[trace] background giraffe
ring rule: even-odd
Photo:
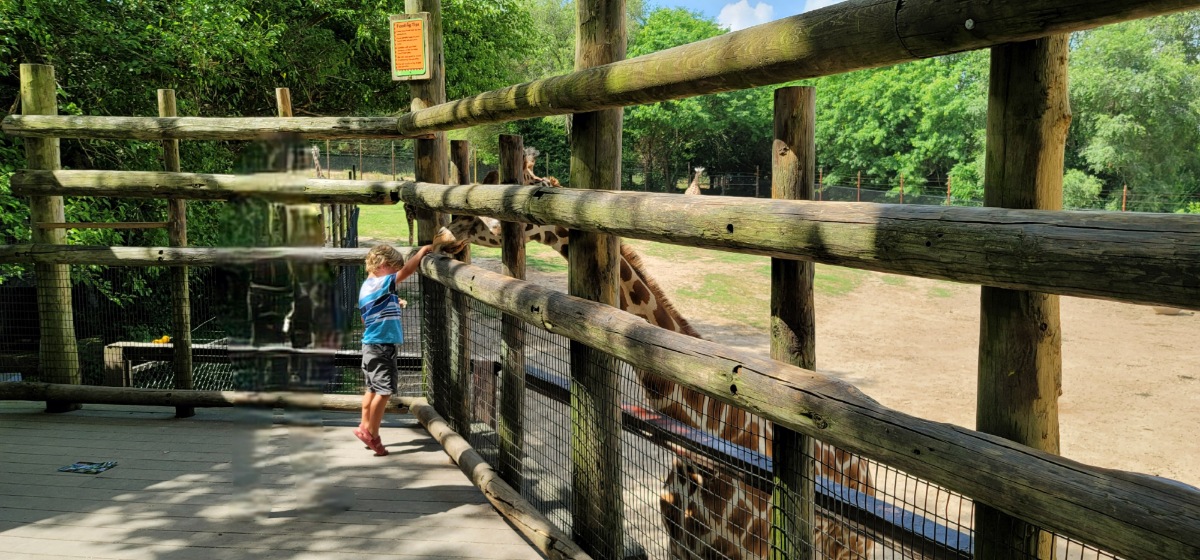
[[[660,510],[670,537],[673,558],[720,558],[739,559],[766,558],[769,550],[771,491],[757,488],[739,475],[704,457],[676,448],[675,457],[660,497]],[[653,408],[670,418],[770,457],[772,452],[773,425],[757,416],[635,367],[636,374]],[[622,243],[619,290],[621,308],[659,327],[701,338],[676,309],[644,267],[639,255],[629,246]],[[816,549],[834,560],[869,557],[873,542],[836,519],[818,513],[813,536]],[[867,464],[841,450],[819,443],[816,447],[816,475],[868,495],[874,495]],[[460,216],[440,231],[435,244],[443,244],[446,251],[454,254],[470,243],[493,247],[500,247],[500,221],[485,217]],[[566,258],[570,231],[562,226],[525,224],[525,239],[544,243]]]
[[[684,194],[687,195],[700,195],[701,193],[699,184],[699,180],[701,175],[705,169],[704,167],[696,167],[694,170],[695,174]]]

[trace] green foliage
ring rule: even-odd
[[[895,182],[899,175],[906,176],[906,192],[916,194],[924,181],[942,182],[956,166],[974,160],[982,145],[986,100],[987,50],[834,76],[808,81],[817,89],[817,125],[818,165],[836,176],[855,177],[861,170],[864,182]],[[961,185],[965,195],[981,183],[980,171],[963,167],[952,173],[955,190]]]
[[[1088,169],[1103,181],[1106,192],[1121,192],[1123,184],[1129,184],[1132,210],[1143,206],[1139,200],[1181,201],[1200,190],[1200,161],[1194,155],[1200,151],[1200,13],[1194,11],[1098,28],[1075,35],[1071,66],[1071,103],[1075,114],[1069,146],[1068,166]]]
[[[1096,209],[1103,208],[1103,202],[1100,197],[1103,184],[1100,179],[1083,171],[1073,169],[1067,171],[1063,179],[1063,209]]]
[[[638,170],[645,190],[670,191],[687,184],[694,166],[704,166],[712,173],[718,171],[739,171],[769,164],[769,150],[772,127],[770,88],[753,89],[632,107],[625,110],[624,153],[627,185],[633,182],[633,176]],[[726,32],[716,22],[682,8],[659,8],[650,13],[629,47],[629,56],[634,57],[717,36]]]
[[[1189,202],[1183,207],[1175,211],[1177,213],[1196,214],[1200,214],[1200,202]]]

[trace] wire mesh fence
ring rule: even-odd
[[[362,379],[359,362],[362,328],[357,309],[357,295],[364,273],[361,266],[322,267],[322,274],[301,282],[301,267],[282,265],[253,267],[237,266],[190,267],[189,281],[194,389],[208,390],[249,390],[296,389],[340,393],[361,393]],[[0,283],[0,379],[151,388],[174,388],[171,300],[165,266],[148,268],[87,266],[86,280],[59,274],[49,265],[11,265]],[[414,278],[399,286],[400,297],[416,305],[405,312],[401,386],[405,395],[420,395],[420,287]],[[71,314],[59,314],[63,302],[68,301]],[[57,316],[43,324],[48,312]],[[56,329],[47,334],[44,324]]]
[[[596,535],[578,534],[573,485],[600,466],[573,466],[571,446],[577,415],[571,412],[571,342],[533,325],[524,325],[524,390],[519,453],[505,453],[500,433],[506,421],[501,411],[503,383],[501,312],[475,300],[447,293],[433,314],[426,310],[426,327],[447,329],[451,358],[430,364],[430,375],[446,381],[431,385],[430,400],[495,469],[520,472],[518,486],[523,496],[558,527],[584,541],[603,538],[625,558],[767,558],[785,542],[771,533],[772,518],[779,519],[781,504],[792,504],[788,512],[803,511],[799,504],[808,503],[814,512],[812,522],[793,519],[802,539],[812,543],[815,558],[973,558],[975,548],[974,505],[970,499],[892,467],[816,442],[782,458],[773,447],[773,425],[759,418],[620,362],[616,374],[623,429],[618,451],[607,459],[621,467],[620,487],[607,489],[620,495],[623,541],[616,543],[617,534]],[[1114,557],[1070,538],[1022,525],[1031,536],[1023,542],[992,545],[1007,558],[1038,558],[1038,546],[1056,558],[1101,559]],[[786,490],[775,482],[792,481]],[[594,520],[581,526],[604,526]]]

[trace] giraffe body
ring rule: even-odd
[[[771,495],[711,459],[680,449],[674,449],[675,456],[660,496],[660,511],[669,534],[672,558],[687,559],[725,558],[734,560],[767,558],[769,554]],[[665,416],[771,458],[773,424],[759,417],[639,368],[634,370],[651,406]],[[619,307],[658,327],[702,339],[675,308],[656,281],[647,272],[636,250],[622,243],[620,253]],[[817,442],[815,475],[868,495],[874,494],[866,462],[832,446]],[[813,537],[815,548],[829,559],[869,558],[873,541],[848,529],[843,521],[817,513]],[[500,221],[485,217],[460,216],[443,228],[434,242],[454,254],[468,243],[492,247],[500,247]],[[562,226],[525,224],[525,239],[545,244],[567,258],[570,231]],[[532,157],[526,151],[526,180],[558,186],[553,178],[532,177]],[[687,194],[699,194],[698,179],[704,168],[698,168]]]
[[[705,169],[704,167],[696,167],[694,170],[695,174],[684,194],[687,195],[700,195],[701,193],[699,183],[701,175]]]

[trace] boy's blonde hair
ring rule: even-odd
[[[386,244],[382,244],[373,247],[368,253],[365,259],[365,267],[368,274],[371,274],[381,267],[386,266],[397,269],[401,268],[404,263],[404,259],[400,252],[390,245]]]

